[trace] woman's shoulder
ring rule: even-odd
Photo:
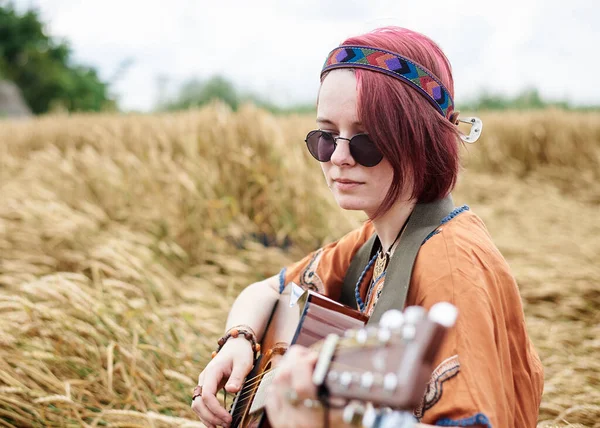
[[[449,216],[423,244],[415,262],[413,273],[413,284],[427,287],[437,283],[436,289],[443,288],[454,296],[474,287],[479,287],[485,289],[494,288],[497,282],[514,281],[508,264],[494,243],[490,234],[481,218],[465,205],[456,211],[455,215]]]
[[[434,259],[438,262],[442,259],[455,257],[473,253],[488,253],[492,256],[502,256],[494,243],[490,234],[481,218],[466,205],[454,210],[450,215],[443,219],[439,227],[428,236],[423,243],[417,258],[423,261]]]
[[[429,248],[433,249],[437,246],[447,247],[447,249],[465,252],[470,252],[474,251],[479,252],[490,253],[498,257],[500,254],[485,224],[481,218],[466,205],[454,210],[456,214],[448,216],[430,237],[424,243],[423,248]]]

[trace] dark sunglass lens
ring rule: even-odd
[[[321,131],[313,131],[308,134],[306,141],[308,149],[313,157],[321,162],[326,162],[330,160],[335,148],[335,141],[331,134]]]
[[[375,145],[366,134],[360,134],[352,137],[350,144],[350,150],[352,155],[356,162],[366,167],[372,167],[378,164],[382,160],[383,156],[379,151]]]

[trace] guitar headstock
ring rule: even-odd
[[[448,303],[438,303],[427,313],[423,308],[414,306],[406,308],[404,313],[393,310],[385,313],[378,326],[349,331],[342,337],[331,335],[323,343],[312,381],[318,386],[323,385],[331,397],[370,402],[376,407],[388,407],[400,410],[412,409],[420,404],[433,368],[432,364],[448,328],[454,324],[457,314],[456,308]]]

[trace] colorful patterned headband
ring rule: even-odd
[[[416,89],[428,99],[444,117],[452,121],[451,116],[454,110],[454,104],[449,92],[436,76],[424,67],[396,53],[382,49],[364,46],[341,46],[330,52],[322,70],[321,75],[327,71],[338,68],[361,68],[381,72],[398,78]]]

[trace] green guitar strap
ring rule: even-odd
[[[397,247],[392,256],[386,271],[382,293],[367,324],[377,323],[384,312],[390,309],[396,309],[403,310],[408,292],[413,267],[418,251],[425,240],[441,223],[442,219],[452,212],[454,208],[452,199],[450,195],[443,199],[429,203],[421,204],[416,204]],[[362,272],[379,247],[377,236],[375,233],[359,250],[354,256],[344,279],[340,302],[355,309],[357,305],[355,294],[356,284]]]

